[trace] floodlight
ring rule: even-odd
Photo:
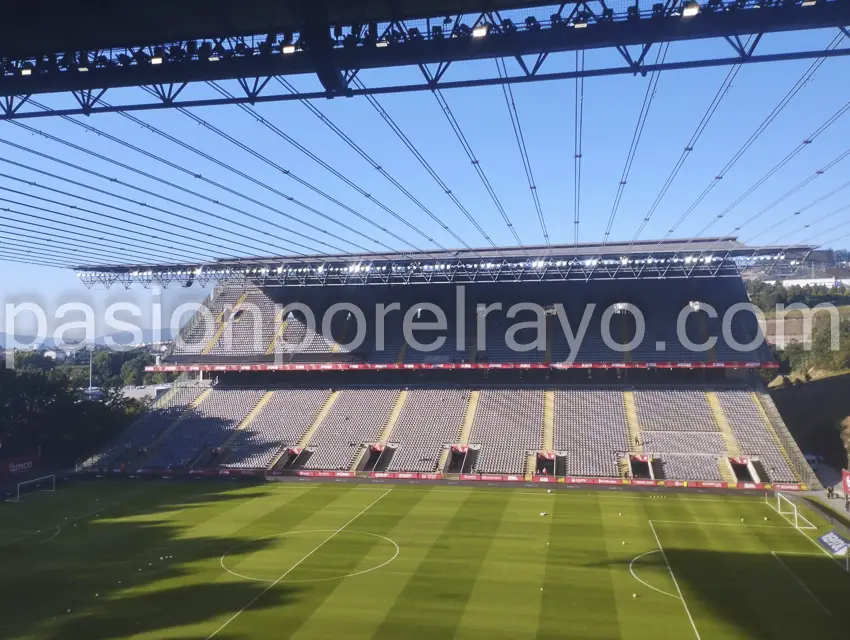
[[[528,16],[525,20],[525,25],[528,30],[536,31],[542,28],[540,24],[534,16]]]
[[[21,76],[28,76],[32,75],[33,71],[33,67],[32,63],[26,61],[20,71]]]
[[[296,52],[296,48],[294,44],[284,44],[281,49],[282,54],[291,54]]]
[[[817,4],[817,0],[803,0],[801,4],[802,7],[808,7],[813,6]]]
[[[682,10],[682,17],[687,18],[696,16],[700,11],[700,7],[699,3],[695,1],[692,1],[685,4]]]
[[[376,43],[376,46],[380,48],[384,48],[389,46],[389,42],[386,40],[381,40]]]
[[[485,23],[477,26],[472,29],[472,38],[482,38],[487,36],[489,32],[489,24]]]

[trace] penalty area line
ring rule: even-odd
[[[320,549],[380,501],[393,490],[391,488],[386,491],[356,515],[332,533],[280,576],[257,595],[216,630],[208,636],[207,640],[209,640],[214,637],[223,630],[239,616],[251,607],[273,588],[287,577],[290,573],[307,560]]]
[[[832,618],[833,614],[829,610],[802,581],[797,575],[779,556],[775,551],[771,551],[771,554],[780,564],[794,579],[797,583],[828,616]]]
[[[656,531],[652,520],[649,520],[649,524],[661,554],[667,567],[678,594],[682,602],[687,615],[694,632],[697,640],[702,640],[696,626],[693,618],[674,573]]]

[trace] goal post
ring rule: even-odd
[[[55,475],[48,475],[28,480],[17,483],[15,491],[12,497],[8,498],[6,502],[20,502],[22,497],[28,493],[39,492],[54,492],[56,487],[56,480]]]
[[[770,494],[766,494],[766,500],[769,505],[797,529],[802,530],[814,530],[818,528],[800,513],[799,509],[795,503],[781,492],[777,491],[775,494],[775,500],[771,499]]]

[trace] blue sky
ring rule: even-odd
[[[362,215],[357,217],[175,111],[140,112],[136,117],[329,216],[331,222],[158,136],[115,113],[84,118],[84,122],[250,197],[242,199],[59,119],[29,120],[26,125],[121,161],[258,217],[258,221],[30,133],[11,123],[0,123],[0,138],[47,155],[48,159],[0,144],[0,157],[77,181],[183,216],[183,221],[161,211],[104,195],[0,161],[0,206],[55,221],[68,213],[96,221],[90,214],[36,200],[31,195],[63,201],[118,217],[135,251],[147,253],[153,245],[147,234],[169,236],[178,243],[169,255],[186,255],[186,245],[208,242],[222,247],[194,250],[207,256],[283,254],[297,242],[323,252],[335,252],[321,241],[350,251],[432,247],[427,237],[448,248],[458,243],[297,102],[257,105],[255,111],[323,159],[412,225],[412,229],[335,177],[236,107],[205,108],[194,113]],[[812,63],[809,61],[745,65],[640,239],[662,237]],[[610,239],[630,241],[730,68],[723,67],[663,73]],[[601,241],[649,79],[621,76],[585,80],[583,154],[579,241]],[[830,59],[675,233],[675,237],[692,237],[850,99],[847,58]],[[513,90],[551,241],[573,241],[574,80],[516,85]],[[444,91],[444,95],[524,244],[544,242],[500,87]],[[431,94],[413,93],[379,97],[381,103],[497,245],[515,245],[512,235],[482,185]],[[487,245],[483,239],[363,98],[313,103],[472,247]],[[787,234],[785,241],[807,241],[837,248],[850,245],[836,226],[850,219],[850,210],[829,215],[848,203],[850,189],[842,190],[780,226],[780,220],[850,181],[850,161],[846,159],[739,232],[742,239],[765,244]],[[40,302],[49,310],[70,299],[98,304],[121,299],[145,305],[151,294],[143,290],[86,292],[72,271],[16,264],[0,260],[0,300]],[[724,235],[842,153],[850,140],[850,114],[844,117],[708,231]],[[824,48],[837,33],[833,30],[765,36],[760,53],[798,48]],[[668,61],[702,55],[728,55],[728,44],[716,41],[671,44]],[[393,81],[421,82],[416,68],[364,72],[360,77],[367,86]],[[77,165],[223,217],[218,221],[189,208],[80,172]],[[495,61],[481,61],[451,68],[447,80],[494,73]],[[48,192],[4,176],[30,181],[102,202],[103,206]],[[203,291],[195,289],[165,292],[165,306],[203,296]],[[612,51],[588,52],[587,67],[617,64]],[[551,56],[547,71],[574,68],[574,54]],[[114,104],[138,98],[139,89],[108,91],[105,99]],[[96,248],[80,262],[115,262],[117,254]],[[57,109],[73,104],[71,96],[43,96],[39,101]],[[208,86],[188,87],[182,97],[189,99],[215,95]],[[299,89],[317,89],[317,81],[309,76],[290,79]],[[140,221],[127,211],[153,216],[185,228]],[[0,227],[0,244],[16,233],[7,227]],[[82,237],[92,234],[68,229],[50,232]],[[360,232],[356,235],[334,224],[335,219]],[[23,215],[2,211],[0,216],[19,221]],[[48,235],[38,241],[50,245],[62,240]],[[383,226],[407,245],[376,229]],[[229,91],[238,92],[237,83],[222,83]],[[159,231],[141,228],[138,223],[161,227]],[[56,210],[59,215],[36,210],[33,206]],[[59,165],[48,158],[60,158],[72,166]]]

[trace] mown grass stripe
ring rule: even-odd
[[[402,592],[397,597],[393,607],[373,636],[373,640],[388,640],[409,639],[438,640],[454,638],[458,626],[480,570],[492,541],[492,535],[502,518],[510,498],[510,491],[501,493],[470,493],[448,524]]]

